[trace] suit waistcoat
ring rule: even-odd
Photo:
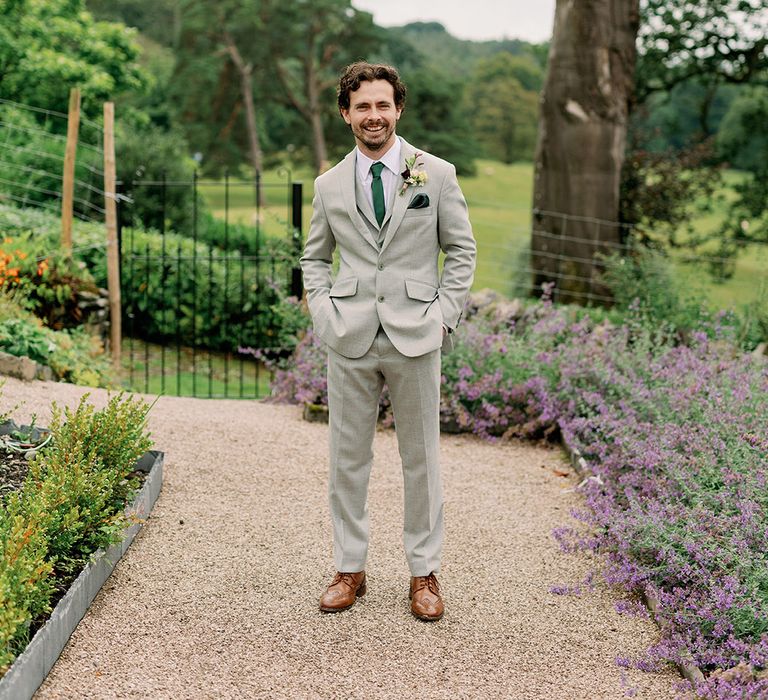
[[[384,220],[379,228],[375,215],[364,190],[364,186],[355,171],[355,194],[357,207],[361,214],[363,219],[380,247],[385,239],[389,224],[394,203],[394,190],[387,204],[387,208]]]

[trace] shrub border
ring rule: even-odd
[[[566,438],[561,438],[561,443],[569,459],[572,466],[582,480],[579,486],[589,479],[599,478],[593,475],[588,464],[578,449],[567,442]],[[675,664],[682,675],[695,687],[699,683],[705,682],[705,677],[702,671],[691,661],[682,661]],[[659,619],[659,600],[650,589],[646,588],[642,593],[643,602],[649,610],[652,618],[663,632],[669,624]],[[690,658],[690,654],[686,651],[686,655]]]
[[[106,551],[102,548],[97,551],[53,609],[48,620],[36,633],[24,651],[15,660],[7,672],[0,680],[0,700],[18,700],[31,698],[47,676],[97,594],[145,522],[162,488],[164,452],[150,449],[137,461],[134,469],[148,473],[134,501],[124,509],[127,516],[135,516],[141,520],[125,528],[120,542],[109,547]]]

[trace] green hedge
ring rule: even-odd
[[[234,352],[241,345],[292,350],[297,342],[297,334],[308,326],[308,319],[286,292],[296,255],[289,239],[264,238],[259,256],[243,255],[237,251],[225,251],[174,233],[165,234],[166,259],[163,264],[163,236],[156,231],[134,228],[123,231],[123,286],[124,332],[162,343],[180,338],[181,344]],[[0,204],[0,235],[12,238],[35,256],[52,255],[52,268],[66,265],[59,253],[60,225],[56,217],[40,210],[21,210]],[[74,265],[67,269],[103,287],[107,284],[103,225],[77,221],[73,225]],[[193,274],[192,258],[198,259]]]
[[[112,398],[105,409],[97,411],[83,397],[75,410],[61,409],[54,404],[51,428],[53,435],[51,446],[40,451],[31,463],[28,475],[21,490],[11,494],[0,508],[0,676],[5,673],[16,656],[24,650],[34,632],[45,621],[53,606],[95,551],[120,541],[122,531],[129,523],[123,509],[139,485],[138,479],[129,476],[137,459],[153,445],[145,428],[149,407],[146,402],[121,395]]]

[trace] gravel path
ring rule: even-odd
[[[445,619],[433,624],[417,621],[408,613],[408,572],[401,544],[402,484],[394,432],[380,430],[375,441],[376,459],[370,485],[371,536],[368,593],[348,612],[326,616],[317,610],[317,598],[332,575],[331,532],[326,503],[326,426],[302,422],[298,407],[269,405],[251,401],[162,398],[153,408],[150,424],[157,448],[166,452],[164,487],[153,513],[84,618],[36,698],[216,698],[501,698],[555,700],[635,697],[672,699],[677,675],[672,669],[658,675],[622,670],[613,663],[616,656],[638,653],[658,637],[652,622],[615,613],[617,594],[601,585],[581,596],[551,595],[550,585],[578,583],[596,562],[585,555],[562,555],[550,534],[553,528],[569,522],[569,510],[580,503],[574,475],[560,477],[555,471],[570,471],[559,450],[523,444],[488,445],[465,435],[441,440],[446,502],[446,539],[441,580],[446,602]],[[64,384],[8,380],[0,400],[0,412],[25,401],[13,417],[26,421],[34,411],[45,426],[51,399],[70,406],[88,390],[95,405],[104,406],[107,392]]]

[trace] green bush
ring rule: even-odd
[[[48,359],[54,347],[48,338],[45,330],[21,319],[10,319],[0,323],[0,350],[19,357],[26,356],[37,362],[48,364]]]
[[[116,143],[116,161],[118,165],[118,179],[123,183],[121,193],[132,199],[131,214],[134,218],[133,224],[146,228],[162,229],[164,215],[167,228],[179,231],[191,230],[193,217],[192,194],[192,174],[196,164],[187,154],[189,150],[185,140],[180,134],[151,125],[142,125],[141,128],[122,128]],[[163,192],[160,186],[136,184],[141,181],[161,181],[164,174],[167,182],[190,182],[189,187],[167,186]],[[205,203],[202,197],[198,196],[198,213],[204,209]]]
[[[14,659],[28,645],[31,621],[50,612],[51,608],[50,602],[54,591],[53,564],[45,559],[47,551],[47,541],[41,522],[45,516],[43,502],[33,506],[28,513],[12,516],[0,508],[0,605],[0,678],[7,671]]]
[[[75,384],[111,388],[116,385],[110,358],[107,354],[100,339],[82,327],[55,332],[50,332],[55,347],[48,358],[47,363],[58,379]]]
[[[308,326],[308,317],[297,312],[297,305],[284,293],[297,255],[289,239],[263,238],[257,254],[244,255],[237,251],[226,251],[172,232],[165,233],[165,260],[163,264],[163,236],[158,232],[136,228],[123,230],[123,286],[124,332],[162,343],[179,336],[181,344],[231,351],[242,345],[293,350],[297,341],[297,333]],[[59,249],[59,221],[40,211],[22,211],[0,205],[0,232],[35,245],[30,254],[40,256]],[[103,227],[76,221],[73,227],[75,254],[73,268],[99,287],[107,286]],[[192,266],[195,258],[197,262],[194,275]]]
[[[721,328],[735,329],[734,338],[743,349],[749,350],[768,337],[768,313],[766,305],[767,294],[764,285],[758,299],[738,310],[715,311],[706,304],[706,293],[687,282],[683,284],[675,274],[671,262],[667,256],[653,249],[639,247],[626,256],[613,255],[604,257],[606,268],[602,279],[611,291],[618,309],[622,312],[632,311],[631,317],[651,330],[685,339],[695,330],[707,332],[710,337],[717,337]]]
[[[111,363],[100,340],[81,327],[56,331],[43,327],[41,321],[20,305],[18,290],[0,290],[0,350],[19,356],[27,356],[40,363],[50,367],[58,379],[81,385],[111,387],[115,385]]]
[[[4,508],[0,508],[0,675],[4,674],[15,656],[23,650],[36,626],[40,625],[50,611],[55,593],[61,594],[95,551],[117,542],[128,521],[123,510],[139,483],[129,476],[135,462],[152,444],[145,427],[149,406],[143,401],[119,395],[112,398],[105,409],[97,411],[83,397],[75,411],[54,406],[51,428],[53,439],[50,447],[40,451],[34,459],[22,489],[10,495]]]
[[[182,344],[234,351],[240,344],[255,347],[280,347],[292,350],[296,343],[297,319],[284,291],[288,283],[294,253],[288,241],[265,238],[260,256],[244,256],[236,251],[224,251],[173,233],[165,234],[165,260],[163,264],[163,238],[158,232],[135,229],[124,243],[126,251],[133,246],[134,257],[124,257],[123,274],[126,282],[122,296],[123,306],[129,317],[124,324],[125,331],[161,343],[179,337]],[[105,272],[102,261],[94,270],[97,281]],[[298,325],[306,328],[308,319]]]

